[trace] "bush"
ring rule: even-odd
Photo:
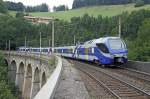
[[[18,88],[17,90],[14,84],[8,84],[7,81],[8,80],[7,73],[7,66],[5,64],[4,60],[4,56],[0,51],[0,99],[19,99],[17,98],[19,94],[18,92]]]
[[[9,87],[5,81],[0,81],[0,99],[18,99],[12,95],[14,94],[12,94],[10,89],[9,88]]]
[[[138,47],[136,48],[129,48],[129,52],[128,57],[130,60],[141,61],[150,61],[150,48],[148,47]]]

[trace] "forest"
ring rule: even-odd
[[[76,8],[84,7],[88,6],[103,5],[117,5],[122,4],[137,3],[138,4],[143,2],[145,4],[149,4],[150,2],[150,0],[74,0],[73,5],[73,9]]]
[[[18,2],[18,3],[7,1],[5,2],[4,2],[6,6],[7,9],[13,11],[20,11],[33,12],[48,12],[49,10],[48,5],[44,3],[40,5],[34,6],[26,6],[22,4],[24,3]]]

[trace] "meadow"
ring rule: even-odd
[[[73,9],[68,11],[50,12],[38,12],[28,13],[33,16],[44,17],[54,17],[60,19],[69,21],[67,20],[69,20],[73,17],[83,16],[83,15],[87,13],[88,14],[91,16],[97,17],[98,15],[102,15],[103,17],[107,16],[109,17],[114,16],[120,14],[124,12],[128,12],[131,13],[131,12],[136,10],[145,9],[150,10],[150,5],[146,5],[141,7],[134,7],[134,4],[129,4],[125,5],[113,5],[101,6],[85,7],[77,9]]]

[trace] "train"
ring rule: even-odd
[[[84,60],[89,62],[93,62],[102,65],[108,65],[123,64],[127,62],[128,60],[127,56],[128,52],[125,42],[119,37],[101,37],[103,38],[94,39],[86,42],[82,44],[76,44],[76,46],[72,46],[56,47],[52,48],[48,47],[46,48],[42,48],[41,52],[46,52],[50,53],[52,50],[56,55],[60,55],[64,57],[76,59],[80,60]],[[35,51],[40,52],[40,49],[38,48],[28,48],[28,50],[35,52]],[[21,49],[25,50],[23,49],[25,48],[19,48],[19,52]]]
[[[20,46],[22,47],[19,47],[18,46],[17,51],[22,52],[27,52],[38,53],[43,52],[41,53],[46,53],[51,52],[51,47],[40,47],[42,48],[38,47],[28,47]]]

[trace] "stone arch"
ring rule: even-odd
[[[18,75],[16,76],[18,76],[17,83],[18,86],[20,91],[22,92],[23,90],[24,77],[25,71],[25,66],[23,62],[22,61],[19,65]]]
[[[43,86],[46,82],[46,75],[44,71],[42,74],[42,81],[41,86]]]
[[[35,70],[34,74],[34,78],[32,92],[32,98],[37,94],[40,89],[40,69],[39,71],[38,66]]]
[[[32,84],[32,69],[31,64],[28,64],[26,71],[25,82],[24,90],[23,95],[24,98],[26,99],[30,99],[31,88]]]
[[[7,59],[4,59],[4,62],[7,67],[9,65]]]
[[[14,59],[10,64],[10,66],[8,66],[8,76],[11,83],[15,83],[16,79],[16,74],[17,68],[16,61]]]

